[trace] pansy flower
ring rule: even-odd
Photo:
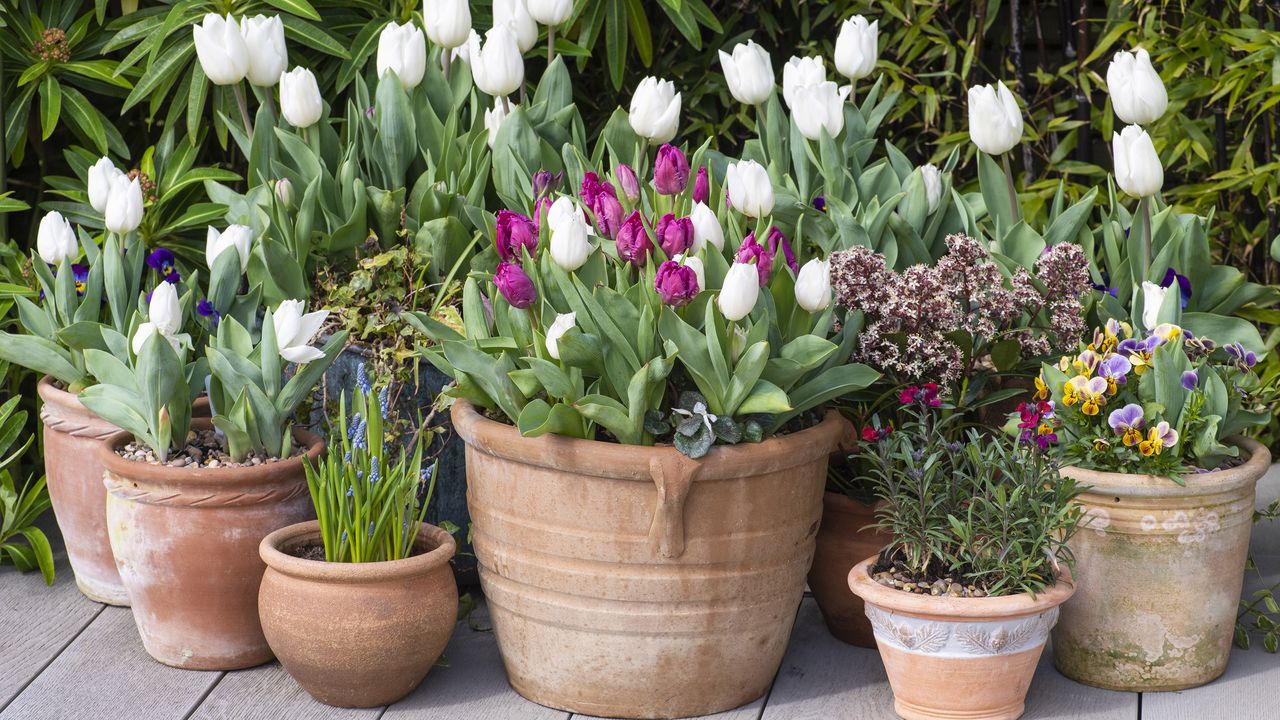
[[[1113,396],[1117,393],[1118,386],[1127,383],[1127,374],[1132,370],[1132,365],[1128,359],[1122,355],[1116,354],[1111,354],[1100,363],[1098,372],[1100,377],[1104,378],[1108,384],[1108,394]]]
[[[1050,396],[1049,389],[1045,380],[1043,370],[1034,379],[1035,389],[1034,398],[1037,402],[1047,400]]]
[[[1223,348],[1227,356],[1236,367],[1243,372],[1248,372],[1257,362],[1257,357],[1255,353],[1246,349],[1239,341],[1227,345]]]
[[[1155,335],[1143,340],[1139,340],[1132,338],[1121,341],[1118,347],[1118,351],[1127,355],[1134,372],[1141,376],[1152,364],[1152,352],[1158,344],[1158,339]]]
[[[1159,338],[1157,346],[1177,339],[1182,335],[1183,331],[1180,326],[1170,323],[1161,323],[1154,328],[1152,332],[1152,337]]]
[[[1142,407],[1135,403],[1130,403],[1119,409],[1112,411],[1108,417],[1108,425],[1121,437],[1125,446],[1133,446],[1143,440],[1144,413]]]
[[[196,310],[197,314],[203,317],[210,319],[216,328],[220,320],[220,314],[211,302],[207,299],[202,299],[197,303]]]
[[[155,270],[164,281],[174,284],[180,281],[180,275],[176,269],[176,258],[173,252],[166,248],[160,247],[150,253],[146,259],[146,264]]]
[[[1102,406],[1106,404],[1106,393],[1108,389],[1107,380],[1101,377],[1088,378],[1082,375],[1078,375],[1069,381],[1068,385],[1064,389],[1064,403],[1070,405],[1065,396],[1068,387],[1074,395],[1074,400],[1080,403],[1081,412],[1088,416],[1095,416],[1099,414]]]
[[[82,297],[85,295],[89,270],[87,266],[80,264],[72,264],[72,269],[74,280],[74,285],[77,296]]]
[[[1189,370],[1183,372],[1181,376],[1181,384],[1184,389],[1188,391],[1193,391],[1199,386],[1199,378],[1196,370]]]
[[[1188,304],[1188,300],[1192,295],[1191,285],[1189,279],[1185,276],[1177,273],[1171,266],[1159,284],[1163,288],[1169,288],[1176,282],[1179,288],[1181,308],[1185,310]]]
[[[1092,376],[1097,369],[1101,361],[1101,356],[1091,350],[1086,349],[1080,353],[1072,363],[1074,369],[1077,373],[1086,377]]]
[[[1177,443],[1179,437],[1177,431],[1171,428],[1167,422],[1161,421],[1154,427],[1150,429],[1147,438],[1138,444],[1139,452],[1144,456],[1159,455],[1166,448],[1171,447]]]

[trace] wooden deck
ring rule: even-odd
[[[446,652],[447,667],[436,667],[412,696],[387,708],[358,711],[333,709],[313,701],[278,664],[227,673],[176,670],[152,661],[143,649],[129,611],[95,604],[78,594],[66,563],[60,560],[57,584],[50,589],[35,575],[20,576],[10,568],[0,569],[0,720],[62,720],[69,718],[113,720],[318,720],[356,718],[372,720],[567,720],[575,716],[527,702],[509,688],[483,606],[473,613],[470,624],[461,621]],[[1045,657],[1030,691],[1025,719],[1155,720],[1258,720],[1275,718],[1275,689],[1280,683],[1280,657],[1256,649],[1234,652],[1226,675],[1210,685],[1185,692],[1139,694],[1108,692],[1073,683],[1057,673]],[[721,720],[892,720],[891,695],[876,651],[846,646],[827,634],[812,598],[802,601],[790,647],[769,695],[748,706],[715,717]],[[1254,528],[1253,552],[1271,583],[1280,577],[1280,522]],[[1259,503],[1280,495],[1280,470],[1273,468],[1260,492]],[[1247,581],[1246,593],[1259,582]]]

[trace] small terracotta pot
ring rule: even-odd
[[[814,561],[808,575],[808,583],[831,634],[843,642],[872,649],[876,645],[870,624],[865,613],[863,600],[851,591],[848,582],[849,571],[854,565],[870,555],[875,555],[890,542],[891,536],[867,526],[875,522],[874,507],[852,499],[842,493],[827,491],[824,496],[821,525],[817,534]]]
[[[257,601],[264,634],[277,657],[293,678],[317,700],[332,706],[359,708],[388,705],[408,695],[418,686],[446,647],[457,621],[458,590],[449,563],[457,548],[454,539],[440,527],[422,524],[415,545],[420,554],[396,561],[368,563],[333,563],[303,559],[291,554],[298,549],[322,544],[318,522],[313,521],[285,527],[268,535],[260,544],[261,559],[268,565]]]
[[[1183,486],[1166,477],[1099,472],[1069,467],[1061,472],[1091,488],[1078,499],[1086,511],[1082,527],[1070,541],[1081,590],[1063,608],[1061,622],[1054,633],[1053,651],[1056,667],[1066,676],[1086,684],[1122,691],[1172,691],[1198,686],[1214,680],[1225,671],[1230,654],[1252,524],[1256,483],[1269,469],[1271,457],[1266,447],[1253,440],[1238,438],[1233,441],[1249,458],[1243,465],[1225,470],[1182,475]]]
[[[265,566],[258,553],[260,540],[276,529],[314,518],[302,457],[249,467],[171,467],[126,460],[115,451],[133,439],[124,431],[106,439],[97,448],[97,458],[106,469],[104,481],[108,492],[106,511],[108,530],[120,575],[132,602],[133,614],[146,650],[156,660],[175,667],[203,670],[233,670],[268,662],[273,656],[262,631],[257,608],[258,590]],[[314,463],[325,450],[321,438],[295,427],[294,438],[308,448],[306,455]],[[193,420],[193,428],[211,429],[211,421]]]
[[[1025,594],[987,598],[961,598],[918,595],[884,586],[869,576],[876,556],[860,562],[848,575],[849,587],[864,600],[895,700],[895,711],[905,720],[1013,720],[1023,714],[1026,695],[1051,628],[1057,621],[1060,606],[1076,589],[1067,576],[1035,597]]]

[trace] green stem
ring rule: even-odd
[[[231,86],[244,126],[247,135],[252,141],[253,131],[253,126],[248,112],[247,103],[241,85],[237,83]]]
[[[548,26],[547,53],[547,62],[549,66],[553,62],[555,55],[554,51],[555,33],[555,26]]]
[[[1003,153],[1002,159],[1006,177],[1011,208],[1013,224],[1017,224],[1022,219],[1020,207],[1014,183],[1014,176],[1011,165],[1009,153]]]
[[[1140,201],[1140,207],[1139,212],[1143,219],[1142,246],[1142,277],[1144,280],[1150,266],[1151,256],[1151,201],[1150,197],[1143,197]]]
[[[448,48],[442,49],[443,67],[443,73],[446,83],[449,82],[450,78],[452,55],[452,50]]]

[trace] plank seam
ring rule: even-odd
[[[65,641],[54,655],[41,665],[36,673],[30,678],[6,701],[0,704],[0,713],[2,713],[19,697],[29,688],[32,683],[42,675],[44,671],[56,661],[71,644],[80,637],[83,633],[105,610],[106,606],[100,604],[96,612],[84,622],[75,634]]]
[[[199,697],[195,699],[194,703],[187,712],[183,715],[182,720],[189,720],[199,708],[226,675],[226,671],[219,671],[217,678],[206,687]]]

